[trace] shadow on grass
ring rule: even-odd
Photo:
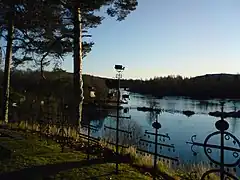
[[[79,161],[65,162],[60,163],[43,165],[39,166],[35,166],[11,172],[0,174],[0,180],[10,180],[15,179],[20,180],[24,180],[45,179],[49,179],[50,176],[55,175],[60,172],[70,170],[76,168],[80,168],[93,165],[100,164],[111,163],[115,163],[115,159],[106,159],[100,158],[102,159],[97,159],[85,160]],[[94,176],[85,179],[97,179],[101,177],[108,177],[114,174],[114,172],[110,172],[102,175]],[[165,179],[171,180],[172,178],[167,175],[163,173],[159,174],[159,175]]]
[[[81,168],[85,166],[89,166],[95,164],[113,163],[115,161],[114,160],[94,159],[90,160],[87,160],[71,162],[67,162],[54,164],[51,164],[39,166],[35,166],[28,168],[22,169],[20,170],[2,174],[1,173],[0,178],[2,180],[8,180],[12,179],[23,180],[29,180],[45,178],[63,171],[69,170],[75,168]]]
[[[112,172],[111,173],[107,173],[102,175],[94,176],[87,178],[85,179],[88,180],[96,180],[101,177],[107,177],[112,175],[116,173]]]

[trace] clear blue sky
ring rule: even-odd
[[[156,76],[171,75],[194,76],[209,73],[240,73],[240,0],[139,0],[139,5],[136,11],[131,14],[122,22],[117,22],[113,19],[108,18],[97,28],[92,30],[93,39],[96,43],[92,51],[84,61],[83,68],[84,73],[110,77],[114,77],[115,73],[113,66],[118,63],[122,64],[127,67],[124,73],[124,77],[129,78],[147,78]],[[64,68],[72,72],[72,59],[71,57],[64,62]]]
[[[92,38],[95,44],[91,53],[84,59],[83,68],[84,73],[102,76],[113,77],[115,76],[114,64],[123,64],[126,68],[124,75],[125,78],[148,78],[156,76],[174,75],[191,76],[200,75],[208,73],[240,73],[240,0],[139,0],[139,5],[136,11],[132,12],[123,22],[118,22],[110,18],[105,19],[102,25],[95,29],[91,30]],[[73,68],[72,55],[64,61],[63,68],[70,72]]]

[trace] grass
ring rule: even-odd
[[[188,164],[172,165],[172,163],[171,162],[167,162],[157,161],[157,167],[159,172],[163,172],[170,177],[176,180],[199,180],[202,174],[208,170],[211,168],[201,163],[197,164]],[[128,147],[130,148],[124,150],[122,153],[125,154],[130,154],[132,161],[132,165],[136,167],[143,167],[146,169],[150,169],[153,165],[152,156],[146,156],[140,155],[136,153],[136,148],[132,147]],[[217,180],[220,178],[215,175],[211,174],[213,175],[210,175],[209,180]],[[195,177],[189,172],[196,172],[197,177]]]
[[[211,167],[206,165],[202,163],[196,164],[184,164],[176,165],[176,162],[173,166],[171,162],[164,161],[166,162],[161,161],[157,161],[157,167],[158,171],[164,173],[163,175],[170,177],[175,180],[199,180],[202,174],[207,171],[211,169]],[[129,155],[131,160],[131,164],[132,166],[142,170],[143,171],[151,171],[153,166],[153,156],[151,155],[146,156],[144,155],[138,154],[136,148],[131,146],[132,147],[121,149],[120,153],[124,155]],[[219,180],[219,176],[212,174],[209,176],[209,180]],[[106,146],[111,149],[115,149],[115,146],[112,146],[105,143],[102,143],[104,147]],[[196,172],[196,177],[191,174],[191,172]]]
[[[7,172],[18,169],[22,167],[30,167],[38,165],[52,164],[56,163],[78,161],[86,160],[86,156],[83,152],[75,151],[61,153],[61,147],[55,142],[51,140],[45,140],[39,141],[38,137],[34,135],[29,136],[29,133],[22,133],[22,135],[27,139],[14,141],[4,137],[0,144],[7,145],[11,149],[16,149],[15,156],[19,151],[19,155],[13,157],[18,158],[0,165],[1,171],[7,170]],[[97,179],[106,179],[106,177],[111,177],[114,179],[127,179],[131,177],[130,179],[149,179],[152,172],[153,166],[152,156],[144,156],[136,153],[136,148],[132,147],[128,148],[120,148],[120,152],[123,156],[127,156],[130,158],[129,165],[121,164],[120,168],[123,173],[117,176],[115,175],[105,175],[115,171],[114,170],[115,164],[108,163],[99,165],[95,164],[81,168],[73,168],[69,170],[62,171],[53,176],[48,177],[51,179],[73,179],[90,178],[97,175]],[[210,167],[202,164],[190,165],[185,164],[178,166],[174,166],[170,163],[158,161],[158,171],[161,175],[172,179],[197,180],[203,172],[207,171]],[[22,121],[19,125],[15,124],[8,124],[8,127],[15,128],[32,130],[33,126],[35,131],[39,130],[39,124],[26,124]],[[65,131],[68,131],[68,135],[78,142],[83,140],[79,138],[76,128],[65,128]],[[115,146],[110,145],[101,140],[99,143],[102,148],[106,148],[114,150]],[[59,128],[53,125],[49,129],[49,134],[57,134]],[[191,177],[189,172],[192,172],[196,170],[197,178]],[[215,175],[211,175],[210,180],[215,180],[220,179]]]
[[[121,172],[119,175],[115,175],[114,172],[115,164],[99,161],[86,161],[86,154],[82,152],[71,150],[66,151],[68,152],[61,153],[61,149],[59,145],[53,141],[40,140],[35,134],[30,136],[25,133],[21,132],[16,132],[8,130],[4,130],[4,133],[14,136],[13,133],[18,135],[18,137],[22,136],[22,139],[18,138],[17,139],[8,137],[1,137],[0,145],[4,146],[6,148],[11,149],[12,153],[11,158],[0,161],[0,170],[1,174],[8,173],[5,177],[7,179],[38,179],[36,180],[45,179],[87,179],[95,179],[93,178],[102,179],[145,179],[147,180],[152,178],[141,173],[129,165],[125,164],[121,164],[119,168]],[[0,179],[4,179],[4,176],[0,175]]]

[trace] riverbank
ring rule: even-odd
[[[121,149],[121,158],[122,162],[120,166],[121,173],[118,175],[114,175],[114,159],[113,152],[114,146],[107,145],[103,140],[96,144],[91,144],[90,150],[92,152],[90,157],[94,160],[86,161],[86,141],[77,136],[77,132],[72,129],[72,132],[68,134],[74,139],[74,145],[65,147],[62,153],[60,144],[48,138],[51,136],[39,136],[39,132],[35,131],[34,133],[27,132],[32,128],[29,127],[35,127],[37,131],[37,124],[25,126],[22,122],[20,125],[13,124],[4,129],[0,128],[0,132],[4,132],[1,137],[0,145],[9,150],[7,154],[12,154],[9,156],[3,156],[8,159],[0,160],[1,175],[5,174],[6,175],[1,177],[20,177],[41,177],[46,176],[50,179],[89,179],[94,177],[97,179],[104,179],[108,178],[117,179],[152,179],[151,175],[153,172],[152,161],[150,156],[137,155],[135,147],[130,147],[126,149]],[[207,169],[203,165],[197,166],[181,165],[177,168],[174,168],[169,164],[158,161],[158,174],[168,179],[178,180],[180,179],[193,180],[189,173],[197,169],[200,175],[202,171]],[[50,128],[50,133],[54,133],[53,129]],[[10,127],[15,130],[9,130]],[[216,179],[214,176],[212,179]]]

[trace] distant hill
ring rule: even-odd
[[[229,74],[222,73],[218,74],[208,74],[194,77],[190,78],[174,77],[170,76],[166,77],[161,77],[149,80],[128,80],[124,82],[130,87],[130,91],[143,94],[148,94],[159,97],[168,96],[184,96],[191,97],[197,99],[221,98],[240,98],[240,74]]]
[[[207,79],[211,78],[212,79],[229,79],[233,78],[232,79],[236,78],[240,78],[240,75],[238,74],[230,74],[224,73],[220,73],[218,74],[207,74],[199,76],[193,77],[190,79],[197,79],[195,80],[199,79],[203,78],[203,79],[207,78]]]

